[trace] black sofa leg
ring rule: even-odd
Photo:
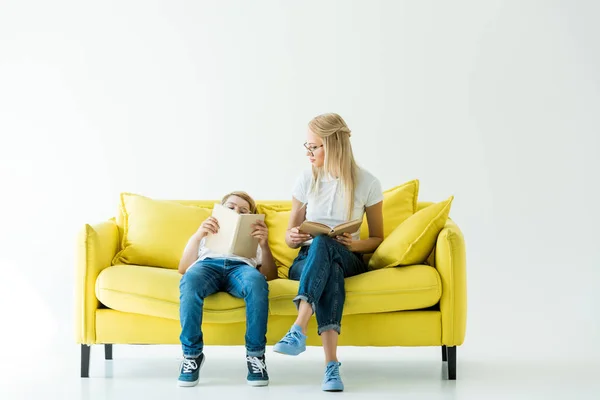
[[[90,356],[90,352],[91,348],[89,345],[81,344],[81,377],[84,378],[88,378],[89,376]]]
[[[442,348],[442,361],[445,362],[447,361],[447,349],[445,345],[441,346]]]
[[[105,355],[105,360],[112,360],[113,358],[112,352],[113,348],[112,349],[112,344],[106,344],[104,345]]]
[[[456,346],[449,346],[448,348],[447,346],[448,372],[448,379],[451,380],[456,380]]]

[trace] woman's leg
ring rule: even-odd
[[[341,330],[341,324],[342,316],[345,300],[345,283],[344,278],[356,275],[366,271],[366,266],[362,260],[342,245],[335,242],[331,248],[333,262],[329,278],[324,291],[316,306],[316,315],[318,326],[318,332],[322,337],[322,341],[325,353],[326,363],[333,361],[337,361],[337,348],[338,336]]]
[[[322,389],[326,391],[342,391],[344,387],[339,371],[340,364],[337,358],[337,351],[338,337],[340,333],[342,316],[345,299],[344,277],[353,276],[366,271],[366,266],[361,258],[351,252],[341,244],[334,242],[330,248],[332,263],[330,276],[322,295],[316,305],[316,315],[318,326],[318,332],[321,336],[325,355],[326,366]]]
[[[343,284],[344,268],[347,268],[349,273],[356,274],[351,272],[358,268],[362,271],[364,264],[359,265],[359,259],[345,247],[333,239],[326,236],[317,236],[307,250],[306,259],[299,265],[294,264],[290,272],[290,279],[295,279],[299,273],[300,282],[298,294],[294,300],[298,308],[299,313],[295,324],[281,341],[275,345],[275,351],[291,355],[297,355],[304,351],[306,338],[306,328],[311,314],[317,310],[317,320],[319,324],[319,333],[332,329],[339,331],[344,298],[344,289]],[[325,308],[323,313],[319,311],[317,305],[323,297],[325,298]],[[347,267],[339,267],[347,263],[351,264]],[[352,264],[356,261],[356,265]],[[337,293],[329,293],[333,291]]]

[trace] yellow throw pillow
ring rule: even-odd
[[[375,269],[393,267],[403,265],[411,265],[424,263],[436,243],[439,233],[443,228],[447,220],[453,198],[453,196],[445,201],[430,206],[417,212],[397,227],[381,244],[377,249],[369,262],[369,269]]]
[[[419,180],[412,180],[401,185],[385,191],[383,194],[384,199],[383,204],[384,238],[390,235],[394,230],[398,226],[404,221],[417,212],[417,207],[419,188]],[[361,240],[369,238],[368,222],[365,214],[361,227],[360,236]]]
[[[298,254],[299,249],[292,249],[286,244],[285,239],[287,229],[291,212],[290,207],[271,206],[258,204],[258,213],[265,214],[265,222],[269,229],[269,245],[278,269],[278,277],[287,279],[289,268]]]
[[[188,240],[195,232],[203,221],[212,214],[212,209],[183,205],[175,202],[154,200],[146,197],[128,193],[122,193],[120,206],[123,217],[123,234],[120,252],[114,257],[113,264],[129,264],[162,267],[176,269]]]

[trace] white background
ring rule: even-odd
[[[168,199],[214,199],[233,189],[246,190],[259,199],[289,199],[293,181],[308,164],[302,148],[307,122],[318,113],[341,113],[353,131],[352,142],[358,163],[379,177],[385,189],[418,177],[421,182],[421,200],[436,201],[455,195],[451,214],[463,230],[467,241],[469,314],[466,343],[460,351],[481,358],[502,354],[526,359],[548,354],[575,357],[598,354],[600,254],[598,227],[600,96],[599,2],[589,1],[472,1],[412,1],[313,2],[271,1],[178,2],[156,1],[55,2],[1,1],[0,20],[0,341],[19,353],[53,343],[73,346],[73,290],[75,235],[82,226],[114,216],[121,190]]]

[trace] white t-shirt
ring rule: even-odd
[[[198,254],[198,259],[193,263],[203,260],[207,258],[227,258],[225,259],[240,261],[245,263],[256,268],[262,264],[262,251],[260,246],[258,246],[256,258],[247,258],[239,256],[233,255],[228,255],[216,253],[205,247],[206,238],[203,238],[200,243]]]
[[[293,197],[306,205],[306,220],[317,222],[333,227],[348,221],[348,217],[345,191],[338,178],[334,178],[330,176],[321,178],[318,185],[313,192],[311,188],[313,179],[312,170],[306,170],[297,180],[292,193]],[[359,167],[355,184],[354,208],[351,215],[351,220],[363,218],[366,208],[383,201],[382,189],[379,180],[366,170]],[[353,234],[354,241],[360,238],[360,230]]]

